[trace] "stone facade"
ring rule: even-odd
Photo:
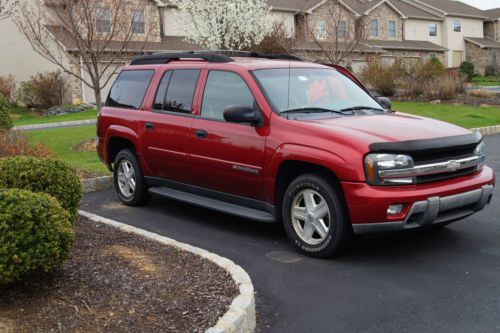
[[[342,6],[340,6],[327,2],[310,14],[306,18],[309,29],[305,26],[305,22],[302,22],[302,29],[296,29],[303,34],[304,39],[309,41],[313,40],[312,33],[317,34],[316,27],[318,26],[318,22],[325,22],[325,35],[324,42],[332,42],[336,40],[337,37],[339,42],[347,41],[351,41],[355,38],[355,34],[357,23],[353,14]],[[340,27],[340,21],[344,21],[346,25],[346,38],[341,38]]]
[[[494,21],[496,22],[485,22],[484,25],[484,37],[489,39],[496,40],[497,40],[497,30],[498,22]]]
[[[476,71],[481,74],[485,74],[485,71],[488,66],[493,66],[496,68],[500,68],[500,49],[496,49],[482,48],[475,44],[470,42],[466,42],[466,60],[474,63]]]
[[[391,7],[387,3],[383,3],[383,4],[370,11],[365,20],[365,33],[366,39],[371,40],[394,40],[403,41],[403,21],[400,14]],[[370,32],[371,24],[372,20],[378,20],[378,36],[371,36]],[[389,21],[396,21],[396,37],[394,38],[389,37]]]

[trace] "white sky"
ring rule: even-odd
[[[496,8],[500,8],[500,0],[460,0],[472,6],[479,8],[483,10]]]

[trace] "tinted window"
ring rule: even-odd
[[[211,71],[208,76],[203,97],[203,100],[201,112],[202,117],[210,119],[224,120],[223,112],[228,106],[235,105],[253,106],[254,102],[254,98],[244,80],[238,75],[230,72],[216,71]]]
[[[169,82],[172,75],[172,71],[169,71],[165,72],[158,88],[153,106],[154,111],[155,110],[163,110],[163,106]]]
[[[122,71],[116,80],[110,92],[106,102],[106,106],[115,107],[134,109],[139,109],[141,105],[150,82],[154,73],[152,70],[136,70],[134,71]]]
[[[163,109],[163,110],[168,111],[191,113],[192,109],[192,104],[195,90],[199,74],[199,70],[175,70],[172,74],[168,87]]]

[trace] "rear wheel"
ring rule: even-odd
[[[132,206],[138,206],[147,203],[151,197],[145,182],[140,165],[134,152],[128,149],[123,149],[117,155],[114,164],[114,178],[115,188],[119,198],[125,205]]]
[[[308,174],[299,177],[290,183],[283,199],[282,212],[285,229],[292,244],[301,252],[310,256],[319,257],[328,257],[338,253],[348,242],[352,236],[352,231],[346,211],[342,202],[340,189],[325,178],[315,174]]]

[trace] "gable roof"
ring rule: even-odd
[[[408,3],[414,3],[422,5],[436,11],[445,16],[451,16],[466,17],[482,19],[487,19],[487,17],[482,10],[457,0],[402,0]]]
[[[445,52],[449,50],[446,48],[428,41],[406,40],[402,41],[386,40],[370,40],[365,42],[368,45],[375,47],[381,48],[385,50],[403,50],[422,51],[441,52]]]
[[[401,0],[389,0],[392,4],[400,10],[406,17],[416,19],[431,20],[438,21],[442,21],[443,19],[442,17],[435,15],[416,6],[412,4],[405,2]]]
[[[496,20],[500,19],[500,8],[494,8],[496,9],[485,10],[484,9],[483,14],[489,18],[491,20]]]
[[[484,38],[483,38],[464,37],[465,42],[470,42],[478,46],[483,49],[496,49],[500,48],[500,43],[497,42],[493,40],[485,38]]]

